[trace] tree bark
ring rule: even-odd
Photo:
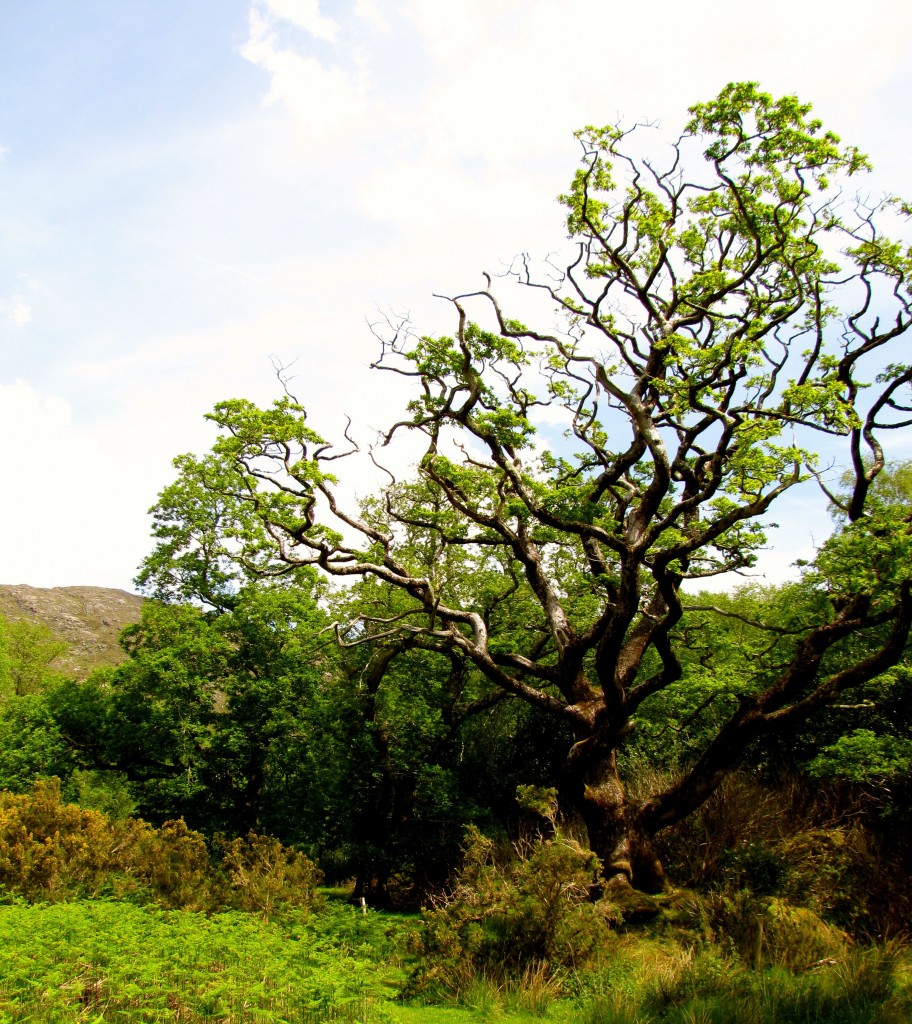
[[[632,888],[651,893],[662,892],[668,885],[664,870],[654,845],[652,835],[644,825],[641,803],[630,798],[618,771],[616,753],[613,749],[593,762],[581,764],[572,756],[567,760],[571,799],[586,827],[590,847],[600,858],[606,883],[613,887]]]

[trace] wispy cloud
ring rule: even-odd
[[[6,322],[18,328],[23,328],[31,322],[33,311],[31,304],[19,295],[14,295],[7,298],[0,297],[0,314]]]
[[[367,80],[360,69],[323,63],[316,57],[281,42],[273,18],[260,7],[252,7],[250,14],[248,39],[240,51],[244,58],[266,71],[270,77],[270,89],[265,99],[266,104],[283,104],[292,115],[299,136],[303,144],[302,155],[307,162],[328,155],[316,148],[332,142],[356,140],[359,132],[368,121],[369,93]]]
[[[340,27],[336,21],[321,14],[318,0],[263,0],[264,6],[276,17],[288,21],[318,38],[335,42]]]
[[[354,7],[354,14],[363,21],[375,29],[382,32],[387,33],[391,31],[390,23],[381,11],[375,0],[356,0]]]

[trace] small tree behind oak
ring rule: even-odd
[[[661,158],[633,156],[641,129],[588,128],[579,133],[584,158],[564,202],[576,251],[568,266],[537,278],[527,260],[517,264],[520,281],[542,291],[564,318],[562,330],[539,331],[506,317],[491,287],[453,299],[454,335],[416,338],[405,329],[386,337],[377,367],[413,379],[417,395],[383,440],[408,429],[428,438],[416,481],[395,484],[361,511],[340,507],[330,461],[342,457],[306,424],[304,408],[288,395],[264,411],[243,400],[221,403],[211,416],[224,433],[208,457],[177,459],[180,476],[154,509],[158,546],[139,579],[166,595],[192,579],[230,581],[232,573],[283,573],[309,563],[336,577],[371,575],[406,594],[410,606],[391,620],[365,614],[342,641],[383,643],[393,638],[461,654],[491,686],[542,710],[572,733],[562,785],[563,804],[579,812],[610,879],[648,889],[664,882],[651,837],[697,809],[753,742],[813,715],[845,689],[873,679],[903,656],[912,620],[912,540],[908,507],[873,500],[872,485],[885,466],[880,434],[910,426],[910,367],[895,354],[911,324],[910,253],[883,233],[881,222],[911,213],[909,206],[889,197],[873,205],[844,199],[845,183],[868,166],[864,157],[824,130],[794,96],[775,100],[750,84],[737,84],[690,110],[690,121]],[[841,525],[805,571],[805,584],[815,595],[776,664],[762,658],[732,710],[672,786],[633,800],[618,773],[616,755],[646,704],[682,682],[684,584],[754,566],[763,556],[765,515],[779,496],[812,476],[840,508]],[[827,492],[818,439],[841,444],[852,481],[844,497]],[[564,438],[542,445],[543,411],[566,422]],[[478,305],[491,328],[486,330],[468,315]]]

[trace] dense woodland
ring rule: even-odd
[[[318,943],[368,925],[368,916],[319,909],[318,878],[359,907],[425,911],[401,942],[370,932],[356,1014],[387,1013],[365,996],[377,962],[400,965],[400,990],[412,999],[460,1001],[475,1012],[570,1013],[588,1020],[903,1020],[912,998],[902,975],[912,904],[912,664],[912,463],[887,457],[912,424],[905,336],[912,324],[912,253],[889,234],[911,211],[900,199],[852,199],[867,159],[809,118],[809,107],[741,83],[694,109],[680,136],[648,160],[637,148],[643,127],[582,130],[583,162],[563,200],[575,253],[563,267],[518,260],[512,276],[549,302],[559,326],[531,328],[504,313],[495,285],[452,299],[454,334],[420,337],[407,322],[384,324],[377,368],[411,381],[414,400],[373,446],[325,441],[290,392],[266,410],[232,399],[210,414],[221,433],[210,454],[182,457],[153,511],[155,545],[136,581],[152,599],[122,637],[125,660],[75,681],[48,668],[60,649],[39,625],[0,622],[0,782],[6,845],[0,880],[17,906],[106,895],[198,913],[302,914]],[[791,583],[759,583],[779,498],[795,486],[828,507],[834,530]],[[424,444],[417,466],[357,505],[345,500],[345,468],[363,455],[377,466],[403,433]],[[323,993],[310,1009],[327,1020],[345,1000]],[[245,1019],[236,1009],[178,1019]]]
[[[307,853],[333,882],[355,881],[354,896],[378,904],[418,905],[445,883],[460,860],[468,827],[502,839],[553,829],[551,802],[560,791],[568,733],[553,731],[547,716],[522,702],[494,699],[469,667],[435,652],[392,645],[377,653],[367,646],[339,647],[331,626],[365,594],[347,593],[330,602],[313,577],[313,589],[249,585],[229,610],[206,612],[188,605],[146,604],[141,622],[123,632],[126,659],[117,667],[100,669],[83,682],[58,677],[45,666],[61,647],[41,625],[5,622],[0,784],[13,793],[28,793],[37,780],[58,777],[64,798],[119,819],[133,814],[155,825],[179,818],[210,839],[266,834]],[[662,847],[673,885],[700,885],[738,864],[739,843],[757,853],[767,839],[781,840],[809,823],[863,828],[869,848],[860,862],[841,868],[870,874],[859,893],[841,893],[840,923],[880,935],[903,927],[908,911],[910,768],[912,764],[912,672],[903,664],[843,697],[821,719],[747,751],[743,764],[696,817],[665,836]],[[623,779],[635,791],[676,778],[714,733],[759,653],[772,647],[769,632],[745,621],[793,622],[800,613],[801,587],[789,585],[702,596],[694,603],[719,610],[689,612],[683,628],[700,639],[690,661],[694,679],[641,719],[619,762]],[[722,651],[727,692],[704,670],[705,653]],[[569,817],[566,830],[581,839],[581,826]],[[739,800],[757,808],[757,822]],[[776,843],[766,853],[773,871]]]

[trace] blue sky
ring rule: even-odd
[[[798,92],[828,125],[871,155],[878,170],[869,187],[912,195],[907,126],[912,102],[912,13],[892,0],[874,0],[863,9],[781,0],[750,8],[719,2],[621,4],[592,0],[467,0],[448,4],[419,0],[31,0],[0,5],[0,433],[4,440],[4,500],[0,509],[0,582],[127,586],[149,547],[147,509],[168,479],[173,455],[206,447],[211,436],[201,416],[217,399],[243,395],[265,403],[277,391],[270,357],[295,365],[296,388],[321,430],[335,432],[347,411],[365,432],[392,416],[399,396],[366,370],[376,345],[365,323],[381,307],[408,311],[425,331],[448,329],[448,311],[432,294],[467,290],[519,251],[547,252],[563,242],[561,212],[553,197],[567,184],[578,158],[573,129],[623,116],[679,124],[689,103],[710,97],[729,80],[753,78],[773,93]],[[768,563],[774,577],[827,526],[812,498],[799,497],[783,511],[799,523]]]

